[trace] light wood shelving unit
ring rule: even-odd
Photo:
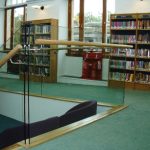
[[[150,13],[137,13],[135,14],[112,14],[111,17],[110,34],[111,32],[111,43],[116,44],[126,44],[133,45],[133,49],[122,49],[116,48],[112,49],[110,56],[109,78],[109,86],[118,87],[126,86],[124,87],[129,88],[144,90],[150,90]]]
[[[30,51],[26,57],[24,53],[20,53],[21,60],[24,62],[27,62],[27,57],[29,57],[29,77],[31,81],[41,82],[56,82],[57,80],[57,50],[56,52],[57,45],[42,45],[43,48],[49,48],[53,49],[54,47],[54,50],[48,50],[40,49],[41,47],[41,45],[36,45],[35,42],[36,39],[48,39],[57,40],[58,38],[58,20],[54,19],[45,19],[43,20],[34,20],[22,23],[22,27],[21,40],[22,45],[26,45],[25,44],[25,37],[27,37],[26,40],[28,40],[30,47],[33,51]],[[21,65],[20,68],[20,78],[23,79],[23,65]],[[26,30],[25,28],[26,26]]]

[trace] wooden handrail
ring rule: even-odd
[[[8,54],[3,57],[0,61],[0,68],[10,59],[18,52],[20,51],[21,48],[22,50],[22,46],[19,44],[11,50],[10,51]]]
[[[100,43],[98,42],[89,42],[73,41],[57,40],[50,40],[40,39],[36,39],[35,42],[35,44],[40,45],[70,45],[85,46],[93,46],[103,48],[133,48],[133,46],[131,45],[115,44]]]

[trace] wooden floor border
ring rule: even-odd
[[[19,144],[16,144],[12,145],[8,147],[1,149],[4,150],[19,150],[23,147]]]

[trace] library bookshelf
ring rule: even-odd
[[[35,40],[38,39],[50,39],[57,40],[58,38],[58,20],[56,19],[45,19],[43,20],[35,20],[24,22],[22,23],[21,41],[22,45],[24,46],[26,43],[27,42],[30,47],[30,51],[26,54],[24,53],[20,53],[21,60],[26,63],[27,63],[28,60],[29,68],[29,78],[31,81],[40,82],[56,82],[57,80],[57,52],[56,50],[57,46],[55,45],[50,45],[48,46],[42,45],[42,47],[38,45],[35,44]],[[23,79],[24,77],[24,69],[25,69],[23,65],[20,65],[20,79]],[[52,50],[48,50],[49,47]],[[47,49],[47,50],[45,49],[46,47]],[[54,51],[53,49],[54,47]]]
[[[109,79],[109,86],[116,86],[120,87],[124,86],[128,88],[148,90],[150,90],[150,13],[138,13],[134,14],[112,14],[110,17],[111,23],[110,27],[111,39],[111,43],[118,44],[126,44],[133,45],[133,49],[117,49],[119,48],[112,49],[110,56]]]

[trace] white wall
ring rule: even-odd
[[[150,0],[142,0],[144,1],[138,0],[116,0],[116,9],[115,13],[137,13],[150,12]]]
[[[5,5],[4,0],[1,0],[0,5],[0,21],[1,19],[0,28],[0,48],[3,43],[4,31],[4,3]]]
[[[42,120],[55,116],[60,116],[62,115],[72,107],[78,104],[73,102],[68,102],[56,100],[43,98],[30,96],[30,121],[31,123],[34,122]],[[0,100],[0,114],[4,115],[11,118],[21,121],[25,120],[24,119],[24,111],[23,95],[4,92],[0,92],[1,97]]]
[[[83,63],[82,57],[71,57],[65,56],[63,66],[62,65],[63,69],[63,74],[62,75],[68,76],[68,75],[77,77],[81,77],[82,75],[82,61]]]
[[[0,5],[0,21],[1,19],[0,28],[0,50],[3,50],[4,36],[4,3],[5,5],[4,0],[1,0]],[[4,65],[4,66],[0,68],[0,72],[4,72],[2,71],[6,72],[7,68],[7,64]],[[0,59],[6,55],[4,53],[0,53]]]
[[[4,34],[4,10],[2,9],[0,9],[0,18],[1,22],[0,29],[0,48],[3,44],[4,38],[3,40]]]

